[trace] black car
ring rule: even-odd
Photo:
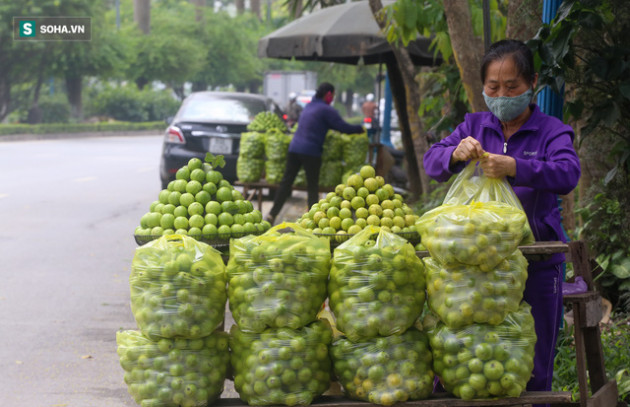
[[[270,98],[258,94],[219,92],[194,92],[186,98],[175,116],[170,122],[165,135],[160,167],[160,175],[162,188],[166,188],[169,182],[175,178],[175,173],[193,157],[199,158],[203,161],[207,152],[217,155],[223,155],[225,160],[225,166],[221,171],[225,179],[231,183],[237,179],[236,172],[236,164],[239,153],[241,133],[247,131],[247,126],[259,112],[270,111],[282,116],[282,111]]]

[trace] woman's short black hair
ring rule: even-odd
[[[322,82],[318,87],[316,91],[315,97],[321,99],[329,92],[333,92],[334,94],[335,89],[333,85],[327,82]]]
[[[490,46],[482,61],[481,70],[481,76],[482,84],[485,83],[486,76],[488,67],[492,62],[503,59],[509,56],[513,58],[515,64],[519,75],[522,75],[531,85],[535,78],[535,69],[533,59],[533,55],[529,47],[523,42],[516,40],[507,39],[496,42]]]

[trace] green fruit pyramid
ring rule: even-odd
[[[131,296],[131,309],[139,328],[145,336],[153,340],[164,338],[184,337],[194,339],[210,335],[223,323],[227,298],[225,266],[219,252],[211,247],[188,236],[172,235],[162,237],[137,248],[134,256],[130,278]]]
[[[261,333],[249,333],[241,331],[237,325],[233,325],[230,331],[231,360],[234,374],[234,385],[241,399],[253,406],[266,405],[309,405],[314,398],[324,393],[330,386],[331,365],[328,348],[332,340],[332,330],[327,320],[319,320],[297,330],[285,328],[279,329],[269,329]]]
[[[128,387],[128,391],[137,403],[143,407],[148,406],[204,406],[215,401],[223,390],[229,359],[228,347],[229,339],[226,332],[216,332],[204,338],[190,340],[184,339],[162,339],[156,342],[150,340],[137,331],[118,331],[116,335],[117,348],[120,364],[124,371],[124,380]]]
[[[244,199],[243,195],[228,182],[217,169],[224,165],[223,156],[215,157],[208,153],[205,164],[199,158],[193,158],[177,171],[175,180],[171,181],[166,188],[159,192],[158,199],[150,205],[150,210],[141,217],[140,224],[135,230],[136,240],[141,244],[160,236],[173,234],[188,235],[204,241],[226,241],[231,237],[239,237],[249,234],[259,234],[269,229],[271,225],[262,219],[261,212],[253,208],[252,203]]]
[[[261,132],[263,133],[271,129],[277,129],[285,132],[288,130],[286,125],[278,115],[272,112],[266,111],[257,114],[252,121],[247,125],[247,129],[251,131]]]
[[[434,371],[439,377],[445,389],[463,400],[498,397],[519,397],[530,378],[533,368],[533,359],[536,337],[531,309],[528,304],[523,303],[518,311],[509,314],[501,324],[494,326],[486,324],[475,324],[459,329],[451,329],[429,314],[423,322],[429,336],[429,342],[432,350]]]
[[[429,348],[427,335],[412,327],[403,334],[375,338],[354,342],[342,337],[334,341],[330,351],[335,374],[343,388],[346,395],[351,398],[387,406],[400,402],[411,400],[427,399],[433,391],[434,374],[432,368],[432,356]]]
[[[383,230],[398,233],[416,234],[415,224],[418,218],[404,202],[402,196],[396,193],[391,185],[385,183],[383,177],[376,175],[373,167],[366,165],[361,168],[360,172],[354,174],[349,177],[346,184],[337,185],[334,192],[328,193],[326,197],[315,204],[297,221],[301,226],[312,231],[317,234],[332,235],[339,241],[345,241],[349,235],[356,234],[369,225],[380,226]]]
[[[404,238],[377,228],[367,228],[335,249],[328,287],[330,308],[335,316],[338,329],[354,342],[364,338],[400,334],[412,326],[422,312],[425,300],[425,283],[423,262],[416,256],[414,248]],[[379,234],[373,240],[374,230]]]

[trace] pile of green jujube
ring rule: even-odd
[[[257,114],[254,118],[247,126],[247,130],[252,131],[261,132],[265,132],[271,129],[277,129],[282,131],[286,131],[288,130],[286,125],[278,115],[272,112],[266,111]]]
[[[116,335],[117,348],[120,364],[124,371],[124,380],[128,387],[128,391],[135,401],[143,407],[183,407],[204,406],[215,401],[223,391],[229,360],[228,344],[229,340],[227,333],[218,331],[206,337],[197,339],[162,339],[158,341],[152,341],[137,331],[118,331]]]
[[[214,166],[197,158],[193,158],[176,172],[175,179],[168,184],[167,188],[160,191],[158,199],[150,205],[150,210],[141,217],[140,224],[135,231],[136,239],[148,241],[159,236],[172,234],[189,235],[203,241],[227,240],[231,237],[238,237],[248,234],[259,234],[270,228],[270,224],[262,219],[261,211],[254,209],[250,201],[244,199],[243,195],[230,184]],[[222,156],[216,157],[222,161]]]
[[[472,323],[488,323],[492,325],[496,325],[502,322],[509,312],[517,311],[522,298],[527,276],[527,261],[519,250],[515,250],[512,255],[501,262],[491,271],[483,271],[477,266],[458,264],[443,265],[431,258],[424,258],[427,282],[428,304],[433,312],[450,328],[459,328]]]
[[[342,135],[343,141],[342,159],[344,163],[344,173],[353,169],[353,173],[359,171],[362,165],[364,165],[366,161],[369,149],[369,139],[366,132],[362,134],[349,135],[345,134]]]
[[[131,308],[139,329],[150,339],[182,337],[193,339],[209,335],[223,323],[227,296],[225,266],[219,252],[211,247],[188,236],[178,235],[171,235],[162,237],[137,248],[132,263],[132,269],[130,277],[131,297]]]
[[[329,241],[319,238],[295,224],[283,223],[272,228],[261,236],[249,236],[239,239],[232,239],[230,245],[230,258],[227,265],[229,306],[235,321],[242,330],[260,332],[267,328],[281,328],[286,327],[297,329],[315,320],[327,296],[326,288],[329,272],[331,254]]]
[[[428,398],[431,394],[433,389],[434,375],[432,368],[432,356],[428,344],[428,338],[425,334],[412,327],[401,335],[394,335],[363,340],[358,342],[353,342],[345,338],[335,340],[330,350],[335,374],[344,390],[345,394],[351,398],[388,406],[398,402]]]
[[[400,334],[413,325],[422,312],[425,300],[425,280],[423,263],[417,256],[413,247],[403,238],[379,228],[367,228],[342,244],[335,249],[328,287],[330,308],[335,316],[338,329],[353,341],[371,337]]]
[[[281,404],[290,406],[310,404],[314,398],[324,393],[330,386],[331,363],[327,349],[332,340],[332,331],[329,323],[325,320],[319,320],[297,330],[285,328],[267,330],[260,333],[244,333],[237,325],[233,325],[230,331],[231,360],[234,376],[234,385],[241,399],[252,405],[268,405]]]
[[[509,314],[500,325],[476,324],[458,329],[451,329],[432,316],[425,317],[424,325],[427,329],[434,360],[433,364],[435,372],[440,378],[444,388],[463,400],[494,397],[519,397],[530,378],[533,368],[533,360],[536,337],[531,309],[528,304],[523,303],[518,311]]]
[[[466,205],[444,204],[424,214],[416,224],[417,230],[420,235],[423,244],[434,258],[443,264],[459,263],[478,266],[482,271],[490,271],[499,263],[514,252],[519,245],[533,243],[534,239],[525,213],[522,209],[500,202],[474,202]]]

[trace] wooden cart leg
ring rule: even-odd
[[[588,383],[586,361],[586,351],[581,323],[582,317],[582,311],[579,303],[574,303],[573,309],[575,321],[574,326],[575,332],[576,360],[576,364],[579,388],[580,400],[580,406],[585,407],[587,406],[588,396]]]

